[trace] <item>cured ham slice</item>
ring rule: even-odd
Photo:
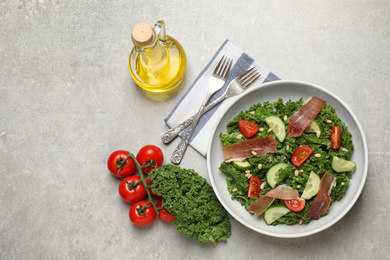
[[[259,198],[256,202],[252,203],[249,207],[249,211],[253,212],[254,213],[258,216],[265,212],[266,209],[273,203],[275,199],[289,200],[294,199],[298,199],[299,195],[298,191],[286,185],[281,185],[268,192]]]
[[[307,215],[307,217],[312,218],[318,220],[322,214],[326,213],[330,205],[331,201],[330,194],[333,187],[335,186],[336,182],[336,177],[326,172],[325,173],[322,178],[320,184],[320,188],[317,196],[314,200],[309,209]]]
[[[302,107],[289,118],[289,124],[287,128],[287,131],[290,137],[297,137],[301,136],[305,129],[311,124],[318,114],[326,102],[319,98],[315,97],[311,97],[308,101],[304,103]]]
[[[266,155],[268,153],[276,153],[277,151],[276,145],[276,141],[273,137],[269,136],[264,136],[266,137],[254,138],[250,139],[225,147],[222,149],[224,156],[226,162],[235,161],[241,161],[252,156]]]

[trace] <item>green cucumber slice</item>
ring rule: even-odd
[[[321,130],[317,122],[314,120],[305,130],[305,132],[311,133],[315,133],[319,136],[316,137],[319,137],[321,133]]]
[[[356,167],[356,163],[352,161],[346,160],[345,159],[334,156],[333,155],[331,165],[334,171],[339,172],[346,172],[351,171]]]
[[[252,165],[246,160],[242,160],[244,161],[234,161],[232,162],[234,167],[239,170],[242,171],[244,171],[250,169]]]
[[[279,163],[269,169],[266,175],[266,178],[269,185],[274,189],[279,179],[278,173],[280,168],[281,169],[285,168],[289,165],[285,163]]]
[[[301,198],[306,200],[310,199],[314,196],[317,195],[319,190],[320,186],[321,179],[320,178],[317,174],[312,171],[311,171],[307,182],[304,190],[301,196]]]
[[[281,217],[291,211],[286,207],[282,205],[277,205],[279,206],[269,207],[264,213],[264,218],[265,222],[269,225]]]
[[[286,133],[285,126],[282,120],[278,117],[274,116],[270,116],[270,117],[265,118],[265,121],[270,128],[272,128],[272,130],[277,138],[280,142],[283,142],[286,136]]]

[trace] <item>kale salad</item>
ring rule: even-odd
[[[226,175],[227,187],[232,199],[239,201],[250,214],[255,214],[248,208],[263,196],[278,188],[287,186],[297,191],[299,198],[304,198],[304,206],[297,211],[287,206],[286,200],[275,198],[264,213],[264,219],[268,225],[286,224],[288,225],[309,223],[313,218],[308,216],[308,212],[315,199],[320,196],[323,176],[329,174],[335,179],[328,191],[329,206],[342,198],[352,177],[356,164],[350,160],[354,147],[351,134],[342,120],[338,117],[334,108],[324,102],[318,113],[308,127],[298,136],[292,136],[285,132],[290,123],[289,119],[301,109],[307,102],[302,99],[295,101],[280,99],[274,102],[266,102],[253,105],[246,111],[239,112],[236,117],[227,123],[227,132],[218,134],[224,148],[254,139],[273,137],[276,142],[276,152],[259,155],[255,153],[237,161],[225,159],[220,165],[219,170]],[[306,158],[296,158],[296,151],[303,147],[310,147],[310,153],[305,152]],[[250,183],[253,177],[259,178],[252,188]],[[320,217],[328,215],[327,207]],[[334,138],[338,138],[339,144],[335,146]],[[248,134],[253,128],[256,132]],[[335,128],[338,134],[335,135]]]

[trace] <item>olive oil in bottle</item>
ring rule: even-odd
[[[163,92],[173,90],[179,86],[183,79],[187,64],[186,57],[184,50],[178,41],[171,37],[165,34],[165,23],[162,21],[158,21],[153,28],[148,24],[142,23],[135,25],[132,31],[132,40],[134,45],[129,58],[129,69],[132,77],[138,86],[148,91],[155,92]]]

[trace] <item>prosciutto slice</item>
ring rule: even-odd
[[[276,153],[277,151],[276,145],[276,141],[273,137],[269,136],[264,136],[266,137],[254,138],[250,139],[225,147],[222,149],[224,156],[226,162],[235,161],[241,161],[252,156],[266,155],[268,153]]]
[[[318,220],[322,214],[326,213],[330,205],[331,201],[330,194],[333,187],[335,186],[336,182],[336,177],[326,172],[325,173],[322,178],[320,184],[320,188],[317,196],[314,200],[309,209],[307,215],[307,217],[312,218]]]
[[[254,213],[258,216],[265,212],[266,209],[273,203],[275,199],[289,200],[294,199],[298,199],[299,195],[298,191],[286,185],[281,185],[268,192],[259,198],[256,202],[252,203],[249,207],[249,211],[253,212]]]
[[[311,97],[307,102],[305,102],[303,106],[289,118],[289,124],[287,128],[287,131],[290,137],[297,137],[301,136],[305,129],[311,124],[318,114],[326,102],[319,98],[315,97]]]

